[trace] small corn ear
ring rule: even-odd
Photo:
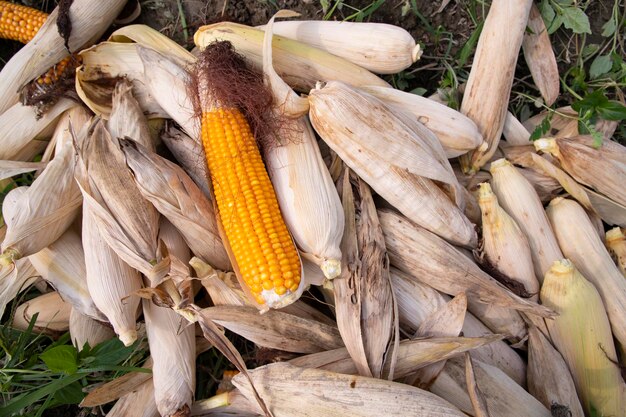
[[[53,334],[57,332],[66,332],[69,328],[69,322],[71,309],[71,305],[64,302],[60,295],[56,292],[50,292],[30,300],[20,305],[16,310],[13,319],[12,326],[21,330],[26,330],[34,316],[38,313],[33,330],[40,333]]]

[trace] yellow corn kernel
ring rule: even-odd
[[[76,67],[80,65],[82,61],[82,57],[76,54],[66,57],[54,66],[49,69],[46,73],[37,78],[36,82],[41,85],[50,85],[56,82],[63,76],[66,71],[74,71]]]
[[[34,36],[47,19],[48,15],[40,11],[26,6],[14,4],[7,1],[0,1],[0,38],[15,40],[24,43],[29,42]]]
[[[263,291],[272,291],[279,296],[299,288],[301,266],[297,251],[280,212],[277,200],[258,148],[249,126],[243,115],[239,110],[231,108],[219,108],[202,114],[202,138],[214,192],[214,196],[225,233],[244,281],[259,304],[264,304]],[[286,281],[290,284],[289,289],[285,285]]]

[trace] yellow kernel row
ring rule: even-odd
[[[7,1],[0,1],[0,38],[4,38],[18,41],[24,43],[29,42],[36,34],[49,16],[45,13],[40,11],[26,6],[14,4]]]

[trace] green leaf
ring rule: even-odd
[[[572,104],[572,108],[578,112],[581,117],[584,117],[585,113],[588,111],[596,112],[597,108],[602,107],[606,103],[608,103],[608,98],[604,94],[602,90],[596,90],[588,94],[581,100],[576,101]]]
[[[566,28],[571,29],[575,33],[579,34],[586,33],[591,34],[590,23],[587,15],[580,9],[576,7],[566,7],[562,9],[562,13],[563,23]]]
[[[553,34],[555,32],[560,28],[563,23],[563,16],[559,14],[555,18],[550,24],[551,25],[547,26],[547,31],[549,35]]]
[[[582,55],[583,59],[587,59],[594,54],[600,49],[600,45],[592,43],[591,43],[587,45],[586,44],[582,51]]]
[[[82,373],[76,373],[76,374],[58,379],[45,385],[33,392],[21,395],[13,399],[0,408],[0,415],[5,416],[9,416],[34,403],[44,397],[61,389],[66,386],[71,384],[79,380],[86,375]]]
[[[594,60],[591,65],[589,72],[590,77],[593,79],[597,78],[602,75],[608,73],[611,69],[613,65],[612,59],[610,55],[598,55]]]
[[[616,101],[610,100],[603,104],[597,108],[598,115],[603,119],[613,121],[617,121],[626,120],[626,106]]]
[[[551,125],[551,116],[548,116],[543,119],[541,123],[537,126],[531,134],[529,139],[531,140],[529,141],[534,141],[544,136],[544,135],[550,131]],[[552,114],[551,112],[550,115]]]
[[[601,35],[604,37],[608,37],[614,34],[617,28],[616,24],[615,19],[611,18],[610,20],[605,23],[602,27],[602,31]]]
[[[71,404],[78,404],[82,401],[86,394],[82,390],[82,386],[78,380],[72,383],[57,391],[54,395],[54,400],[56,405]]]
[[[476,28],[470,37],[461,50],[459,54],[459,65],[460,67],[464,66],[470,56],[474,50],[480,36],[485,21],[481,21]]]
[[[75,373],[78,369],[77,351],[73,346],[65,345],[60,346],[56,346],[48,349],[40,355],[40,357],[49,369],[54,372],[63,372],[69,375]]]
[[[410,91],[410,93],[415,94],[420,96],[424,96],[424,95],[427,91],[428,90],[422,87],[416,87]]]
[[[89,365],[93,367],[108,365],[117,365],[121,363],[131,355],[135,348],[135,344],[134,344],[126,348],[118,338],[114,338],[99,344],[91,350],[91,354],[96,358]]]
[[[553,7],[550,4],[548,0],[542,0],[542,1],[539,6],[539,9],[542,17],[544,21],[546,27],[549,27],[555,18],[556,14]]]

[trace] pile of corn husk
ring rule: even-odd
[[[626,149],[610,139],[616,126],[604,123],[605,138],[600,148],[578,130],[570,109],[559,109],[550,136],[531,143],[529,132],[549,115],[542,113],[522,123],[506,111],[520,48],[546,104],[552,104],[559,96],[557,64],[542,20],[532,1],[493,0],[480,37],[460,111],[446,107],[438,97],[425,98],[393,89],[377,75],[399,72],[418,60],[421,49],[404,29],[382,24],[271,20],[261,29],[227,22],[201,27],[193,38],[201,50],[217,40],[226,40],[263,74],[275,97],[274,113],[285,119],[284,141],[264,156],[285,219],[302,257],[306,293],[281,309],[259,309],[241,286],[219,235],[200,137],[200,125],[188,87],[195,56],[154,30],[140,24],[123,27],[95,45],[77,41],[83,65],[76,70],[76,99],[61,99],[38,118],[36,111],[3,95],[0,141],[2,179],[35,170],[35,182],[11,191],[2,204],[0,310],[33,282],[44,294],[16,307],[12,326],[25,330],[37,312],[35,330],[55,336],[68,330],[77,348],[115,337],[130,346],[144,327],[149,341],[151,374],[132,373],[90,391],[81,406],[111,405],[108,416],[432,416],[626,416],[626,391],[619,367],[626,365],[626,198]],[[224,390],[209,399],[195,400],[196,355],[210,348],[219,349],[240,373],[224,378]],[[35,69],[17,54],[0,74],[2,89],[15,88],[11,77],[33,78],[54,62],[64,40],[49,29],[26,47],[28,54],[47,53]],[[119,2],[99,2],[103,18],[76,0],[71,18],[101,34],[118,12]],[[224,333],[225,329],[273,352],[272,359],[251,370]],[[280,11],[276,17],[295,17],[294,12]],[[28,162],[43,150],[43,162]]]

